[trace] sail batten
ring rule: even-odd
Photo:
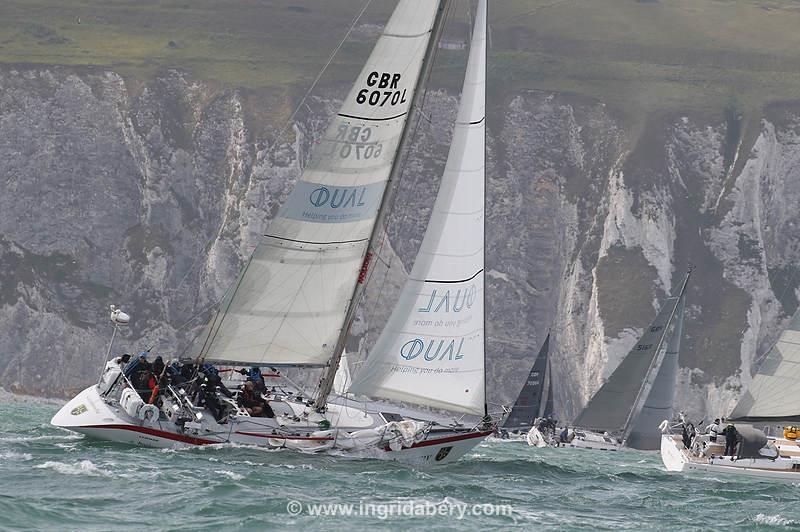
[[[351,386],[353,393],[480,415],[485,413],[484,322],[484,270],[485,92],[486,2],[480,1],[471,43],[468,64],[449,154],[429,223],[413,267],[387,324]]]
[[[439,5],[429,0],[400,0],[364,67],[341,107],[322,137],[312,150],[311,159],[253,254],[231,300],[223,306],[225,314],[210,327],[202,354],[208,360],[255,364],[324,365],[333,357],[346,317],[405,129]]]

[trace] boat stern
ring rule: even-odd
[[[50,423],[54,426],[78,432],[85,433],[84,429],[97,425],[118,422],[117,418],[102,399],[96,385],[92,385],[81,392],[62,407],[53,417]]]

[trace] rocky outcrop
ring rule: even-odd
[[[697,267],[689,290],[678,407],[700,415],[725,413],[750,379],[750,372],[787,317],[797,309],[800,251],[797,205],[800,195],[800,107],[787,104],[766,109],[756,132],[745,138],[728,117],[652,116],[635,128],[625,124],[600,102],[541,92],[522,92],[493,102],[489,127],[487,261],[490,400],[512,402],[548,329],[554,334],[551,346],[558,414],[572,418],[617,364],[692,263]],[[278,119],[287,103],[278,98],[213,88],[176,71],[165,72],[143,86],[132,86],[113,72],[79,73],[65,69],[0,68],[0,386],[39,395],[65,395],[95,379],[112,331],[107,321],[107,304],[122,303],[135,319],[121,334],[119,349],[133,350],[152,346],[167,355],[185,347],[210,309],[223,295],[298,176],[344,89],[330,86],[301,109],[285,135],[276,140]],[[388,243],[372,277],[366,305],[360,311],[349,350],[367,349],[376,336],[417,250],[434,200],[449,141],[458,97],[445,91],[431,91],[426,106],[431,122],[421,122],[387,229]]]

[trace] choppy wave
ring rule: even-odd
[[[216,470],[215,472],[220,475],[224,476],[232,480],[236,481],[241,480],[245,478],[245,476],[241,474],[226,470]]]
[[[102,476],[108,477],[112,476],[110,472],[100,468],[91,461],[87,459],[72,463],[55,461],[47,461],[41,464],[33,466],[36,469],[50,469],[58,473],[66,475]]]
[[[795,504],[800,486],[775,485],[733,478],[719,479],[666,473],[656,453],[612,453],[575,449],[537,449],[524,445],[483,443],[458,463],[421,469],[367,457],[346,459],[331,454],[309,455],[237,445],[218,445],[190,448],[157,450],[96,441],[51,427],[47,423],[56,408],[45,404],[0,404],[0,516],[0,527],[71,529],[258,529],[279,528],[371,530],[378,528],[405,528],[486,530],[516,527],[525,529],[692,530],[711,522],[719,529],[800,528],[800,511]],[[407,503],[441,505],[511,505],[512,516],[473,516],[456,522],[454,517],[319,517],[286,513],[289,501],[311,504]]]
[[[29,461],[33,459],[33,455],[29,453],[22,453],[11,451],[0,451],[0,460],[10,460],[25,461]]]
[[[794,527],[799,526],[800,522],[784,517],[778,514],[774,515],[767,515],[760,513],[751,519],[753,522],[760,525],[776,526],[781,527]]]

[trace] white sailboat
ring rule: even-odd
[[[734,424],[742,439],[734,454],[726,453],[725,435],[697,434],[687,447],[681,434],[663,434],[661,441],[661,458],[668,471],[696,471],[717,475],[735,475],[775,480],[800,481],[800,449],[798,442],[800,415],[800,401],[792,391],[800,377],[800,310],[798,310],[767,355],[750,384],[726,421]],[[770,437],[750,424],[772,427],[783,428],[783,437]]]
[[[182,368],[194,368],[188,382],[161,381],[162,388],[147,401],[121,367],[110,361],[101,382],[84,390],[53,417],[52,424],[98,438],[155,447],[233,442],[313,452],[331,450],[416,463],[453,462],[491,433],[495,425],[487,411],[485,389],[484,264],[486,0],[479,1],[461,98],[450,151],[433,212],[414,267],[387,324],[362,368],[352,378],[340,369],[346,337],[363,293],[369,267],[378,245],[401,166],[401,155],[408,142],[450,0],[400,0],[358,79],[312,155],[312,159],[196,347],[195,355]],[[258,397],[234,389],[244,378],[219,381],[210,363],[227,366],[325,368],[319,388],[307,393],[275,370],[265,374],[265,389]],[[351,401],[349,393],[456,413],[460,418],[371,401],[366,403]],[[249,408],[242,397],[260,402],[258,408]],[[253,412],[275,413],[269,418]]]
[[[559,446],[614,451],[627,447],[648,450],[658,449],[661,434],[658,426],[662,419],[671,419],[683,324],[686,290],[691,273],[691,269],[685,277],[677,295],[667,298],[656,317],[628,354],[592,398],[570,427],[560,428],[556,444]],[[533,427],[528,439],[529,444],[539,446],[549,439],[537,434],[537,428]]]

